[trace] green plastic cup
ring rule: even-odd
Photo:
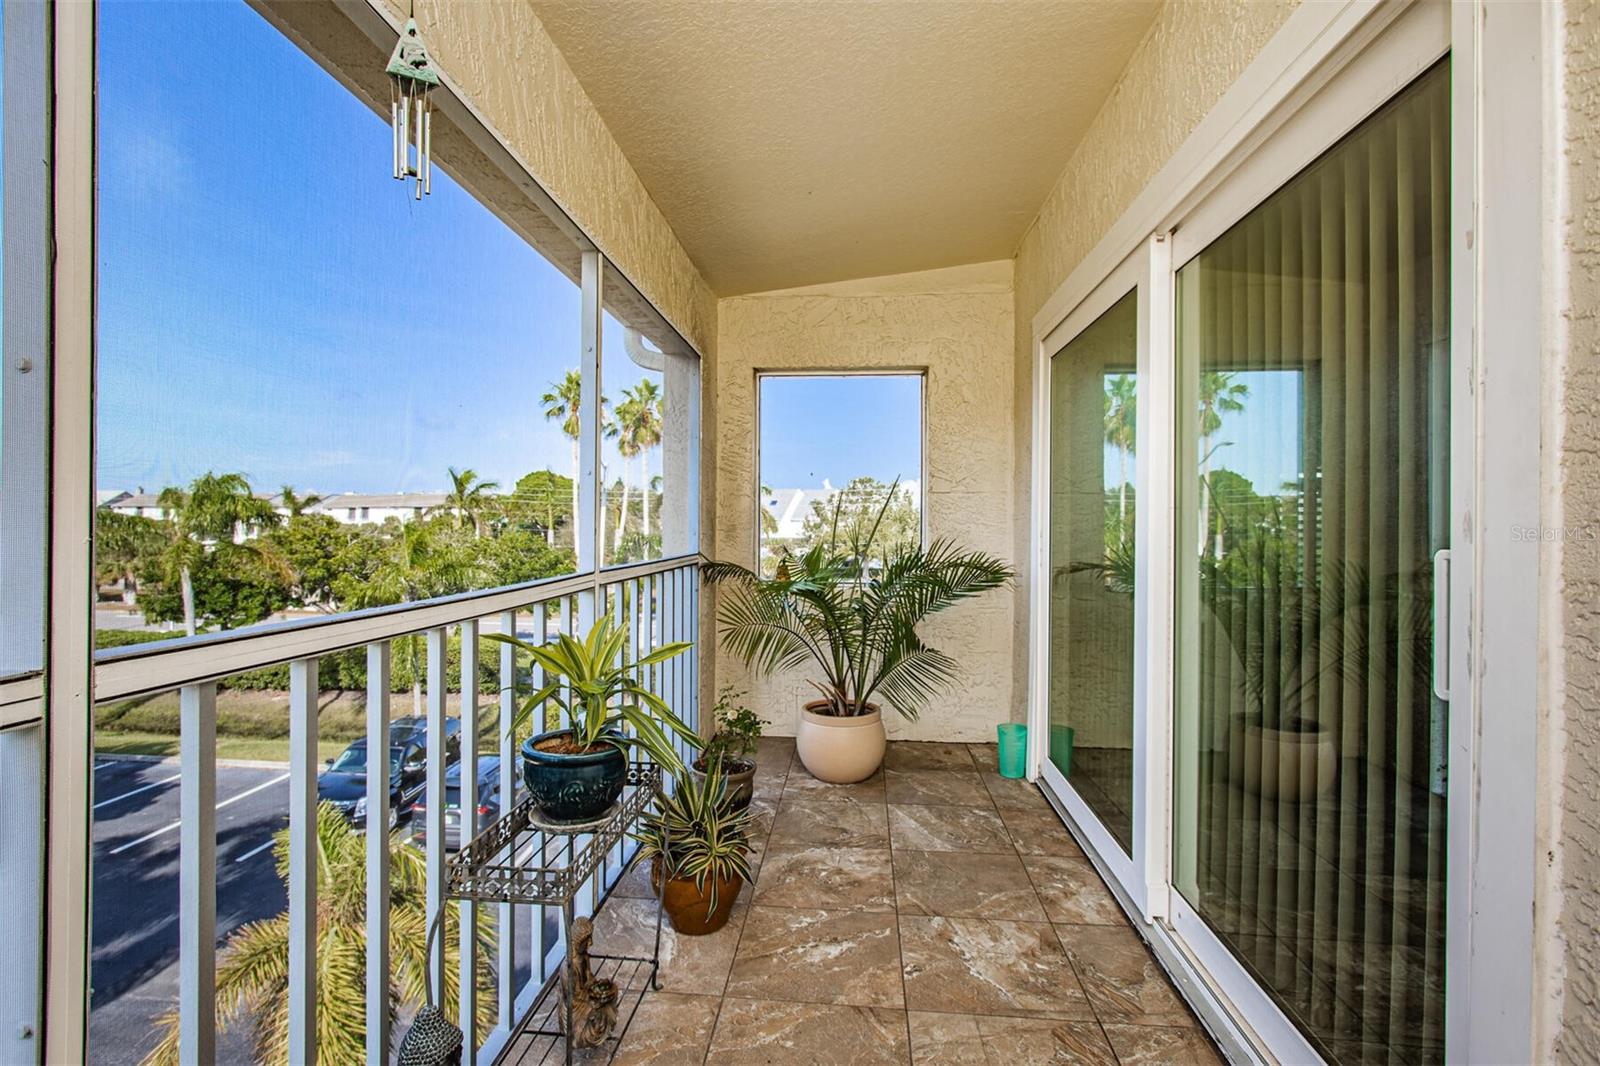
[[[1002,777],[1017,779],[1025,777],[1026,769],[1027,728],[1025,724],[1007,723],[998,725],[998,768]]]
[[[1070,777],[1074,738],[1074,728],[1052,724],[1050,731],[1050,759],[1064,777]]]

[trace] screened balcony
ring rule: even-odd
[[[0,891],[17,917],[0,958],[0,1063],[393,1062],[427,1002],[462,1030],[465,1062],[565,1062],[550,1027],[576,963],[558,907],[462,898],[451,864],[526,802],[522,742],[572,724],[534,647],[614,627],[641,704],[685,726],[663,766],[710,742],[744,708],[758,721],[748,870],[726,925],[707,935],[661,932],[659,988],[632,974],[590,1062],[1574,1063],[1597,1059],[1592,623],[1593,241],[1595,19],[1578,3],[1435,2],[582,0],[233,0],[181,5],[98,2],[6,4],[3,25],[4,361],[0,376]],[[658,892],[638,838],[620,836],[577,881],[596,954],[638,959],[656,950]],[[934,555],[992,573],[960,597],[928,579],[916,594],[940,605],[891,639],[850,635],[915,559]],[[786,584],[807,594],[847,573],[837,616],[784,645],[761,643],[742,589]],[[806,731],[878,716],[859,779],[830,784]],[[597,839],[540,828],[516,862]]]

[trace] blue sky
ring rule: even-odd
[[[570,469],[570,443],[542,415],[538,397],[579,358],[579,289],[436,167],[432,195],[420,203],[389,174],[390,127],[241,2],[150,4],[119,1],[100,6],[100,59],[98,484],[103,488],[151,488],[187,481],[207,470],[240,470],[262,491],[287,483],[319,491],[427,491],[444,487],[446,466],[469,467],[506,485],[533,468]],[[643,375],[615,345],[603,391],[612,397]]]
[[[163,4],[111,0],[100,6],[98,485],[106,489],[157,489],[214,470],[242,471],[261,492],[288,485],[321,492],[440,491],[447,466],[469,467],[507,487],[529,469],[570,470],[570,444],[542,414],[538,397],[578,359],[579,289],[436,167],[432,195],[420,203],[389,175],[390,127],[244,4],[235,0]],[[865,475],[885,480],[921,477],[921,379],[886,376],[763,379],[761,480],[775,487],[809,487]],[[1251,374],[1248,410],[1227,420],[1216,440],[1251,436],[1258,444],[1220,448],[1215,465],[1238,470],[1265,492],[1298,470],[1298,384],[1284,374]],[[608,321],[605,393],[613,401],[645,373],[621,355],[620,330]],[[622,469],[614,446],[606,447],[608,477]],[[1116,457],[1107,454],[1108,483],[1115,481]]]
[[[914,375],[852,375],[844,376],[771,376],[760,379],[760,482],[775,489],[820,487],[825,479],[840,488],[854,477],[869,476],[887,483],[897,478],[908,481],[921,479],[921,377]]]

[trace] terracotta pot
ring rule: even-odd
[[[805,768],[820,781],[841,784],[859,782],[873,775],[881,765],[886,749],[886,736],[879,707],[870,704],[867,714],[843,717],[816,712],[828,708],[827,701],[812,701],[803,708],[796,736],[796,749]]]
[[[724,777],[726,784],[726,791],[732,802],[732,809],[739,810],[747,808],[752,801],[756,766],[754,759],[741,759],[731,761],[724,766]],[[688,769],[693,778],[703,786],[705,774],[698,764],[704,760],[697,759]]]
[[[703,893],[692,878],[669,878],[662,884],[660,862],[658,858],[652,861],[652,884],[662,903],[668,919],[674,930],[685,935],[707,935],[718,931],[728,923],[733,908],[743,886],[743,879],[737,876],[716,882],[716,908],[710,906],[712,884],[708,880]]]
[[[1301,802],[1325,795],[1333,788],[1337,775],[1337,751],[1332,733],[1326,729],[1290,730],[1267,727],[1237,716],[1233,721],[1230,741],[1232,780],[1248,793],[1267,799]]]

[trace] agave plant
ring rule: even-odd
[[[827,713],[844,717],[867,713],[878,696],[911,721],[932,698],[956,679],[957,665],[953,657],[924,643],[916,629],[925,619],[961,601],[1007,584],[1014,570],[996,557],[962,549],[942,538],[925,547],[901,547],[878,559],[872,549],[888,500],[870,530],[858,540],[842,544],[838,537],[838,505],[831,536],[798,556],[783,550],[771,579],[734,563],[716,562],[704,568],[708,580],[731,587],[719,611],[720,634],[727,648],[764,674],[813,661],[823,673],[823,682],[810,681],[827,703]]]
[[[693,880],[698,891],[705,894],[709,883],[708,916],[717,909],[718,885],[736,877],[742,882],[749,881],[749,807],[735,810],[730,800],[720,754],[712,754],[703,777],[685,777],[672,794],[657,790],[652,808],[642,814],[638,831],[629,834],[641,844],[641,861],[660,859],[662,878]]]
[[[695,748],[701,743],[697,733],[680,720],[664,701],[643,684],[642,671],[682,654],[692,646],[689,642],[670,642],[628,664],[621,659],[627,631],[607,615],[599,620],[582,641],[563,633],[544,645],[536,645],[507,634],[486,635],[486,639],[508,644],[519,650],[522,666],[535,665],[544,671],[545,684],[522,703],[512,721],[512,731],[549,704],[559,709],[571,724],[573,744],[583,752],[607,743],[621,748],[635,744],[666,770],[682,777],[682,762],[670,736],[675,735]],[[631,736],[623,727],[632,727]]]
[[[335,809],[325,803],[317,808],[317,909],[315,955],[318,973],[315,1007],[319,1064],[359,1062],[365,1058],[366,842]],[[289,958],[289,919],[286,913],[237,928],[222,947],[216,970],[217,1027],[224,1032],[236,1026],[250,1030],[256,1062],[277,1063],[288,1060]],[[424,1002],[428,978],[425,858],[417,848],[390,841],[390,956],[389,1021],[392,1027],[402,1007],[417,1008]],[[453,1021],[458,1001],[459,904],[449,904],[441,933],[446,943],[442,1007]],[[148,1065],[179,1062],[179,1018],[174,1011],[158,1020],[164,1036],[144,1061]],[[490,962],[495,936],[490,914],[481,912],[477,925],[477,983],[484,988],[493,980]],[[288,829],[277,833],[273,852],[279,877],[288,883]],[[479,996],[477,1021],[481,1029],[493,1025],[494,997]]]

